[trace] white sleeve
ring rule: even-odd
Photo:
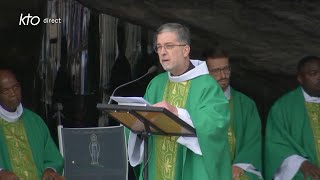
[[[128,151],[129,161],[130,165],[134,167],[138,165],[143,162],[144,145],[144,141],[138,138],[137,134],[133,133],[130,131],[128,143]],[[178,138],[177,142],[185,146],[197,154],[202,155],[198,141],[198,137],[182,137],[182,136]],[[191,119],[189,114],[186,109],[178,108],[177,107],[179,118],[183,120],[187,123],[193,127],[194,127]]]
[[[46,167],[45,169],[51,169],[56,172],[57,172],[54,168],[50,167]]]
[[[278,168],[276,174],[275,172],[274,180],[291,180],[295,175],[298,171],[301,165],[306,159],[298,155],[292,155],[288,157],[282,162],[282,163],[280,167]]]
[[[186,146],[187,148],[191,150],[195,153],[199,155],[203,155],[202,154],[199,144],[198,139],[197,137],[186,137],[180,136],[177,141],[179,143],[182,145]],[[189,114],[187,110],[182,108],[177,108],[179,118],[181,119],[188,124],[193,127],[194,127],[193,123]]]
[[[252,164],[244,163],[235,163],[237,164],[233,164],[233,166],[236,166],[244,170],[245,171],[252,173],[258,176],[259,176],[260,179],[262,179],[262,177],[261,172],[256,169]]]
[[[138,135],[130,131],[128,143],[128,150],[129,162],[132,167],[134,167],[142,163],[143,159],[144,149],[144,141],[136,136]]]

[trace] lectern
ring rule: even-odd
[[[148,106],[129,106],[125,105],[103,104],[97,104],[97,108],[105,112],[112,117],[117,121],[128,128],[134,133],[139,134],[143,138],[144,142],[144,168],[143,174],[144,180],[148,179],[148,167],[147,163],[148,155],[148,137],[151,135],[176,136],[185,136],[192,137],[196,136],[196,132],[194,128],[166,109],[165,108]]]

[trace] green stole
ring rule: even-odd
[[[235,157],[236,144],[236,140],[234,128],[234,104],[232,96],[231,96],[229,101],[230,113],[230,125],[228,131],[228,139],[230,147],[230,153],[231,161],[232,163]],[[239,178],[239,180],[247,180],[250,178],[245,174],[245,170],[244,172]]]
[[[182,163],[177,163],[183,159],[178,154],[182,154],[182,150],[181,146],[176,142],[178,138],[177,136],[155,136],[155,164],[156,162],[155,179],[158,180],[168,180],[181,179],[181,173],[182,167],[178,167]],[[163,99],[172,105],[177,107],[184,108],[187,100],[191,81],[179,82],[176,83],[168,81],[165,88]]]
[[[320,163],[319,164],[320,156],[320,103],[317,103],[305,102],[305,106],[308,114],[311,128],[313,133],[314,139],[315,150],[318,164],[317,164],[319,167]]]
[[[39,179],[36,166],[35,165],[31,149],[22,119],[20,119],[16,122],[12,123],[13,122],[8,122],[0,118],[0,125],[4,134],[4,138],[8,152],[12,170],[21,180],[34,180]]]
[[[236,140],[234,130],[234,119],[233,114],[234,116],[233,98],[230,98],[229,102],[230,110],[230,125],[228,131],[228,139],[230,146],[230,152],[231,162],[233,162],[235,156]]]

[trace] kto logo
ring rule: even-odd
[[[28,15],[24,16],[23,17],[23,13],[21,13],[19,23],[19,25],[23,25],[25,26],[31,24],[33,26],[35,26],[39,24],[41,20],[39,16],[31,16],[29,12]],[[61,18],[44,18],[43,21],[43,23],[48,24],[52,24],[61,23]]]
[[[19,23],[19,25],[28,25],[30,24],[34,26],[38,25],[40,22],[41,21],[39,16],[31,16],[29,12],[27,16],[23,16],[23,13],[21,13]]]

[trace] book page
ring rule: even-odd
[[[117,96],[114,96],[110,97],[110,98],[115,101],[119,104],[128,105],[133,104],[131,105],[138,104],[146,104],[147,106],[151,106],[151,104],[142,97],[125,97]]]

